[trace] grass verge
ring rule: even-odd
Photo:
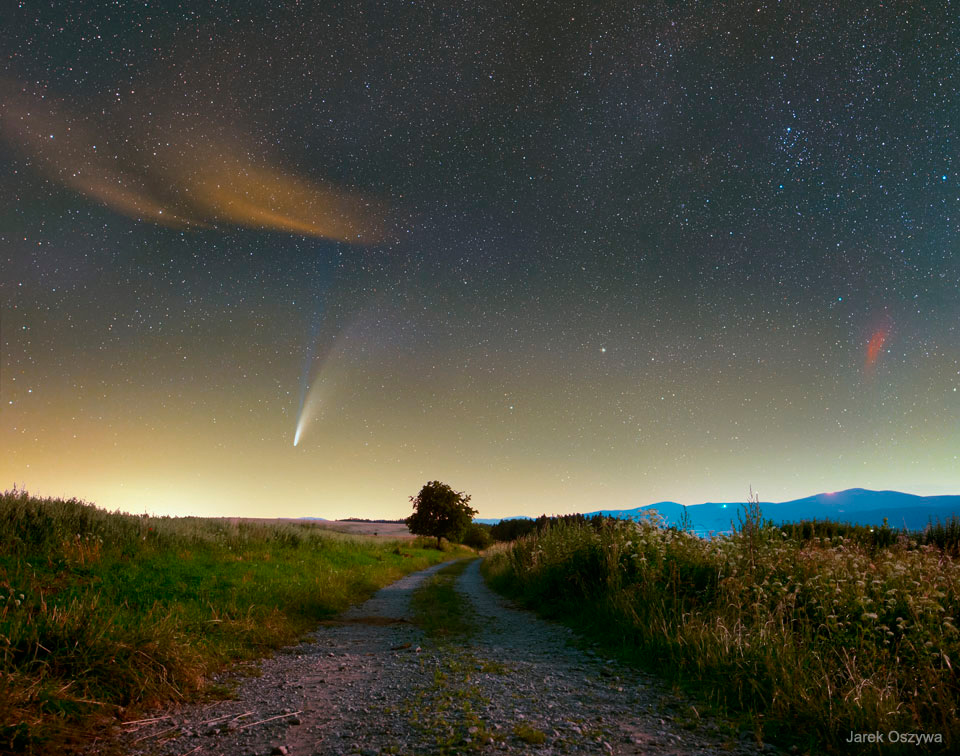
[[[848,741],[852,733],[884,733],[883,744],[862,744],[862,751],[880,753],[914,752],[919,741],[926,751],[955,752],[960,743],[960,679],[956,665],[960,660],[960,564],[940,548],[899,537],[885,547],[840,536],[799,539],[749,513],[732,536],[707,540],[648,522],[604,521],[593,525],[561,523],[493,550],[483,564],[483,573],[494,588],[551,617],[567,622],[609,650],[678,682],[724,713],[737,716],[757,737],[814,751],[851,752],[861,747]]]
[[[449,554],[401,542],[332,536],[307,523],[189,518],[158,518],[108,513],[84,502],[32,498],[22,490],[0,494],[0,752],[47,753],[83,742],[106,720],[127,717],[149,705],[195,698],[204,691],[204,679],[230,662],[258,657],[294,641],[317,625],[405,574],[449,558]]]
[[[472,608],[455,589],[455,583],[472,560],[463,559],[440,569],[423,583],[412,595],[411,604],[414,615],[414,622],[422,628],[430,639],[440,640],[469,637],[473,633]]]
[[[412,724],[432,736],[437,754],[476,753],[503,737],[480,714],[487,702],[479,686],[472,682],[473,674],[491,669],[487,664],[477,659],[465,644],[476,631],[473,607],[455,588],[457,579],[473,560],[463,559],[443,568],[424,582],[414,593],[411,600],[415,623],[422,628],[433,646],[431,656],[434,662],[432,683],[420,691],[408,702],[406,709]],[[428,664],[421,655],[420,665]]]

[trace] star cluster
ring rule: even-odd
[[[400,517],[425,480],[440,479],[470,493],[483,516],[583,511],[669,499],[686,503],[743,498],[750,484],[772,501],[854,486],[936,494],[960,490],[960,56],[960,23],[951,3],[682,2],[626,3],[542,2],[170,3],[9,3],[0,12],[0,214],[2,409],[0,479],[41,494],[83,497],[110,508],[176,514]],[[308,393],[310,418],[295,448],[292,441]]]

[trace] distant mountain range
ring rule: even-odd
[[[786,502],[759,502],[763,517],[776,523],[815,519],[822,519],[866,525],[882,525],[885,517],[890,526],[898,529],[921,530],[931,521],[944,521],[955,515],[960,516],[960,495],[920,496],[893,491],[873,491],[859,488],[832,493],[823,493]],[[714,502],[685,506],[675,502],[666,501],[624,510],[599,510],[583,514],[588,517],[598,515],[635,520],[647,517],[653,509],[664,518],[667,525],[678,525],[685,511],[694,531],[700,534],[729,532],[738,522],[738,514],[744,511],[747,502]],[[478,519],[480,523],[495,524],[501,519]]]

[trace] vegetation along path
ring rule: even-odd
[[[302,643],[260,663],[255,673],[237,677],[234,699],[157,714],[153,721],[125,724],[120,740],[127,754],[236,754],[241,755],[525,753],[552,754],[759,754],[764,750],[736,733],[731,737],[647,676],[574,647],[572,631],[513,608],[486,587],[479,571],[479,560],[431,568],[405,577],[319,629]]]

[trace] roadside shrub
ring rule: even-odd
[[[935,522],[930,522],[920,535],[921,542],[928,545],[935,545],[940,549],[956,557],[960,555],[960,518],[953,516],[943,523],[939,519]]]
[[[483,550],[490,546],[493,541],[490,534],[490,526],[479,523],[471,523],[466,529],[460,541],[465,545],[478,550]]]
[[[528,519],[510,519],[508,520],[502,520],[491,527],[490,534],[494,541],[505,542],[513,541],[536,530],[536,521]]]
[[[441,552],[447,552],[451,551],[452,547],[449,541],[444,538],[438,539],[428,536],[417,536],[412,542],[413,548],[425,550],[429,550]]]
[[[842,537],[867,548],[872,551],[893,546],[902,535],[916,539],[904,530],[899,530],[889,527],[886,522],[881,526],[862,525],[826,520],[813,519],[790,523],[783,523],[777,527],[795,541],[809,543],[816,539]]]

